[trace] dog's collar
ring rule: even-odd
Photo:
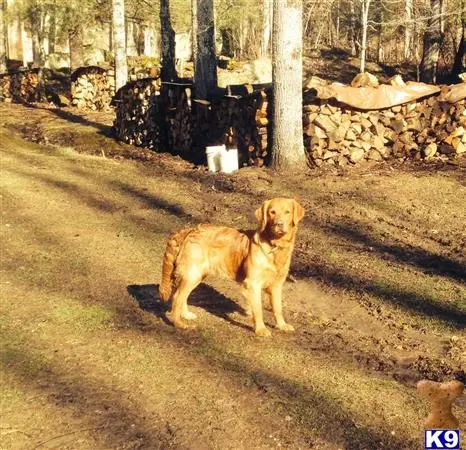
[[[261,249],[266,256],[270,255],[281,249],[288,248],[292,241],[292,238],[288,240],[285,241],[287,245],[278,245],[273,243],[273,240],[267,240],[261,241],[260,237],[260,233],[256,233],[254,237],[254,241]],[[270,249],[268,252],[264,247],[263,242],[269,243]]]

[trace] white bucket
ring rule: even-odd
[[[217,146],[210,146],[206,147],[206,151],[207,161],[209,171],[214,172],[220,171],[221,169],[220,162],[221,152],[222,154],[225,150],[225,146],[224,145],[221,145]]]
[[[238,170],[238,149],[230,149],[228,150],[224,149],[220,154],[220,170],[225,173],[230,173],[234,171]]]

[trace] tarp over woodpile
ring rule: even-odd
[[[442,101],[450,103],[455,103],[460,101],[466,98],[466,82],[458,84],[449,86],[442,88],[441,94],[438,101]]]
[[[334,98],[339,102],[358,109],[365,110],[373,110],[384,109],[416,100],[440,92],[440,87],[423,83],[413,82],[407,82],[405,86],[380,85],[377,87],[353,87],[335,83],[324,86],[313,86],[319,99],[327,99]]]

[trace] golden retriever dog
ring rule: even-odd
[[[254,232],[247,234],[232,228],[209,225],[200,225],[196,228],[184,229],[173,234],[169,239],[163,260],[162,277],[159,289],[161,298],[165,302],[172,298],[171,320],[176,328],[192,328],[187,322],[196,318],[195,314],[188,310],[187,300],[189,295],[202,281],[208,275],[219,275],[228,277],[240,283],[254,322],[255,334],[268,337],[271,333],[264,324],[261,297],[263,292],[269,295],[277,328],[284,331],[294,331],[293,327],[285,322],[282,311],[282,288],[288,274],[297,230],[297,225],[304,215],[304,210],[294,199],[282,198],[276,198],[265,201],[255,214],[259,222],[259,228]]]

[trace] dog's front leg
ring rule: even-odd
[[[245,294],[249,305],[251,309],[254,322],[255,333],[260,336],[266,337],[271,335],[271,333],[266,327],[263,320],[262,302],[261,301],[262,287],[259,283],[255,282],[245,281]]]
[[[276,323],[277,328],[283,331],[294,331],[294,327],[291,325],[286,323],[283,315],[282,308],[282,296],[283,282],[280,281],[275,283],[268,289],[271,299],[272,308]]]

